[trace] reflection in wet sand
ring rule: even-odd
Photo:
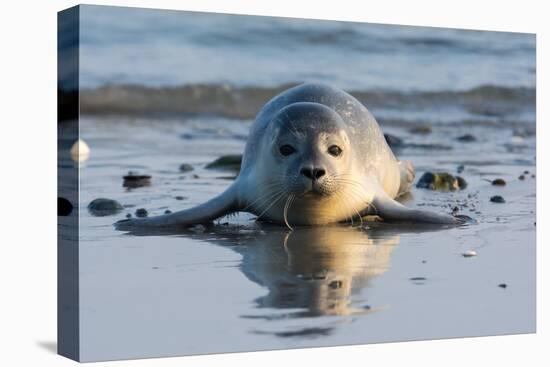
[[[133,235],[174,235],[183,236],[231,248],[243,257],[238,267],[249,280],[267,289],[267,294],[254,300],[258,309],[266,309],[270,312],[241,315],[242,318],[272,321],[325,316],[342,316],[364,314],[379,310],[362,303],[365,299],[352,301],[353,297],[367,287],[372,279],[385,272],[389,267],[392,250],[399,242],[399,235],[377,229],[356,228],[345,226],[305,227],[289,231],[285,228],[256,223],[250,227],[232,226],[210,226],[203,232],[198,233],[188,229],[181,232],[134,232]],[[304,327],[271,332],[252,330],[258,334],[269,334],[281,337],[323,336],[331,333],[334,323],[328,326]]]
[[[268,294],[255,300],[259,308],[269,308],[290,310],[288,314],[279,317],[305,317],[329,315],[346,315],[358,312],[364,312],[366,308],[356,309],[351,305],[351,296],[367,286],[372,278],[386,271],[389,266],[390,256],[394,246],[400,241],[398,236],[376,239],[370,238],[367,232],[358,229],[334,226],[319,228],[301,228],[288,233],[267,233],[251,240],[245,247],[237,248],[244,258],[240,269],[250,280],[267,288]]]

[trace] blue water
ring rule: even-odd
[[[297,19],[113,7],[85,6],[81,8],[81,85],[88,88],[109,84],[135,84],[149,86],[172,86],[201,83],[216,84],[225,83],[235,86],[276,86],[287,82],[324,81],[344,89],[363,90],[377,89],[407,91],[465,90],[487,84],[512,87],[535,87],[535,34],[496,32]]]

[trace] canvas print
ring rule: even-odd
[[[527,333],[535,332],[536,169],[535,118],[536,35],[518,33],[85,5],[59,12],[58,44],[58,231],[58,354],[80,361],[96,361]]]

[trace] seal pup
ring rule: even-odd
[[[186,226],[208,223],[224,215],[241,211],[252,213],[262,220],[283,224],[290,228],[297,225],[322,225],[352,220],[362,221],[362,216],[369,214],[378,215],[386,221],[402,221],[441,224],[461,224],[470,218],[426,211],[406,207],[394,199],[410,190],[414,177],[414,168],[410,162],[397,160],[387,143],[376,120],[363,104],[347,93],[329,85],[317,83],[305,83],[287,90],[271,99],[259,112],[251,128],[245,148],[239,175],[227,190],[205,203],[189,209],[154,217],[123,220],[115,224],[118,229],[125,230],[171,226]]]

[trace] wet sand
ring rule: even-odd
[[[400,157],[414,161],[418,179],[425,171],[442,171],[456,174],[458,166],[465,165],[461,175],[468,183],[467,189],[455,192],[437,192],[415,188],[404,204],[449,212],[458,206],[459,213],[474,217],[479,223],[453,229],[383,223],[367,223],[360,229],[358,223],[322,228],[301,228],[290,233],[286,228],[255,223],[251,215],[243,214],[221,219],[215,227],[199,227],[187,232],[133,235],[113,230],[113,223],[144,207],[152,216],[193,206],[224,190],[231,183],[232,172],[205,169],[206,164],[225,154],[241,154],[251,120],[200,117],[171,119],[137,119],[124,117],[84,116],[81,125],[81,136],[91,147],[90,159],[81,169],[80,224],[81,359],[100,360],[335,345],[535,332],[535,187],[535,146],[534,125],[518,122],[454,123],[443,120],[433,123],[431,134],[410,133],[413,125],[380,113],[383,131],[398,136],[408,144],[394,152]],[[92,216],[85,206],[98,197],[114,198],[126,207],[117,215],[101,217]],[[122,177],[130,171],[152,176],[150,185],[137,188],[124,187]],[[455,139],[469,132],[477,141],[465,143]],[[500,188],[486,181],[501,177],[508,183]],[[182,162],[192,165],[194,170],[182,173],[178,170]],[[500,195],[507,201],[503,204],[489,202],[493,195]],[[464,258],[463,253],[474,250],[478,255]],[[527,170],[524,181],[517,178]]]

